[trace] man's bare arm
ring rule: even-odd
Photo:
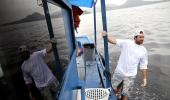
[[[148,77],[147,73],[148,75],[147,69],[141,69],[143,76],[143,82],[141,86],[146,86],[147,84],[147,75]]]
[[[53,52],[52,51],[52,43],[49,43],[47,49],[46,47],[46,52],[49,53]]]

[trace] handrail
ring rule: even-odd
[[[77,71],[76,64],[76,50],[75,50],[71,58],[71,60],[68,66],[64,76],[63,77],[62,83],[62,87],[59,98],[58,100],[69,100],[68,98],[70,98],[70,100],[73,100],[71,99],[72,94],[72,90],[77,88],[82,86],[79,86],[79,82],[78,73],[75,72],[77,72],[76,69]]]
[[[116,100],[116,95],[115,97],[114,91],[112,86],[111,81],[108,77],[107,75],[104,77],[105,76],[103,75],[108,73],[104,73],[104,71],[103,71],[105,67],[104,66],[102,62],[102,59],[98,51],[96,49],[96,52],[97,56],[96,61],[100,63],[101,64],[96,63],[98,64],[98,68],[101,80],[104,87],[104,88],[108,88],[106,86],[107,81],[108,82],[110,90],[112,90],[110,92],[110,96],[112,99],[115,98],[114,100]]]
[[[106,13],[105,0],[101,0],[101,9],[102,13],[101,11],[102,15],[102,20],[103,26],[103,30],[107,32],[107,24]],[[108,47],[108,41],[107,36],[104,36],[104,47],[105,61],[106,67],[106,71],[109,72],[109,60]],[[107,80],[107,86],[109,86],[109,82]]]
[[[106,77],[105,79],[103,71],[105,68],[101,60],[101,58],[99,52],[95,49],[97,57],[96,58],[97,65],[99,73],[100,79],[101,77],[101,82],[104,88],[106,88],[107,87],[106,82]]]
[[[97,47],[97,43],[96,30],[96,2],[98,1],[94,2],[93,11],[94,23],[94,38],[96,49]]]

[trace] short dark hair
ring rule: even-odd
[[[142,32],[144,31],[140,31],[140,34],[144,33]]]

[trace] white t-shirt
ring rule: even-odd
[[[148,60],[148,56],[146,48],[142,45],[137,45],[134,41],[130,40],[124,40],[116,39],[117,43],[116,45],[121,48],[121,54],[119,58],[118,64],[115,70],[117,72],[121,73],[126,76],[135,76],[137,73],[137,69],[138,65],[140,65],[140,69],[147,69]]]
[[[34,80],[37,87],[38,88],[44,87],[48,85],[51,82],[55,80],[56,80],[55,76],[53,75],[51,71],[48,67],[46,63],[45,63],[43,58],[45,57],[46,53],[46,49],[43,50],[35,52],[32,54],[31,54],[29,59],[23,62],[22,66],[21,68],[23,73],[24,79],[26,84],[28,84],[32,83],[32,79],[31,78],[33,78],[33,80]]]

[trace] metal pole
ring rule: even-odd
[[[102,20],[103,26],[103,30],[107,32],[107,24],[106,13],[105,0],[101,0],[101,9],[102,13],[101,11],[102,15]],[[106,35],[104,38],[104,49],[105,57],[105,61],[106,71],[109,72],[109,60],[108,47],[108,40]],[[109,86],[109,82],[107,80],[107,88]]]
[[[51,40],[54,36],[53,27],[52,28],[51,18],[49,12],[47,1],[48,0],[42,0],[43,6],[44,11],[47,24],[50,38]],[[62,72],[61,65],[58,53],[58,50],[55,44],[52,44],[53,50],[55,57],[56,69],[55,74],[59,74],[60,75],[59,79],[60,77],[61,79],[58,80],[61,80],[62,78],[62,73],[63,74]]]
[[[94,22],[94,35],[95,45],[97,49],[97,43],[96,30],[96,4],[97,0],[94,4],[93,8],[93,12]]]

